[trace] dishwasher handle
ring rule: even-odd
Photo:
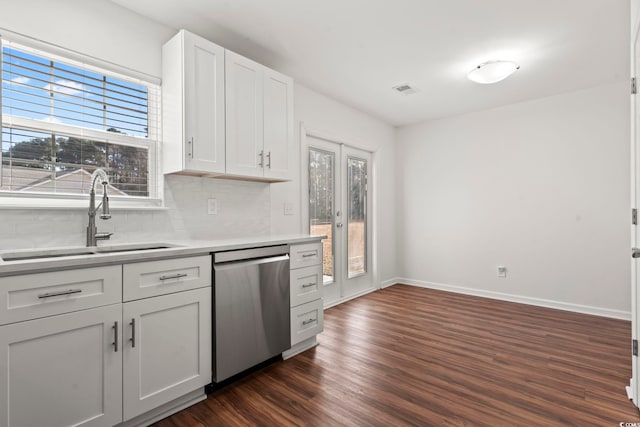
[[[248,260],[251,259],[265,258],[277,256],[288,255],[289,253],[289,245],[275,245],[277,246],[272,246],[237,250],[221,252],[217,252],[213,254],[213,260],[214,264]]]
[[[279,256],[266,258],[244,260],[229,262],[214,264],[214,271],[222,271],[232,269],[236,269],[254,265],[258,265],[277,262],[288,261],[290,260],[289,255],[283,255]]]

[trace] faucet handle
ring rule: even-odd
[[[95,239],[98,240],[108,240],[114,234],[111,232],[97,232],[95,235]]]

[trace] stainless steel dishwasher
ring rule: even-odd
[[[213,253],[214,281],[213,304],[214,307],[213,326],[214,335],[213,340],[213,381],[217,383],[275,356],[290,348],[290,295],[289,245],[280,245],[268,247]]]

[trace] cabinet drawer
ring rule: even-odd
[[[127,264],[123,265],[123,302],[199,288],[211,286],[211,271],[212,267],[210,255],[202,256]]]
[[[292,346],[314,336],[323,331],[323,299],[319,299],[296,307],[291,309],[291,344]]]
[[[291,308],[323,297],[323,285],[322,266],[318,265],[314,266],[291,270],[290,275],[290,302]]]
[[[5,277],[0,277],[0,324],[5,324],[76,311],[121,302],[122,290],[122,266],[110,266]]]
[[[317,243],[313,243],[298,245],[294,245],[290,246],[291,268],[292,269],[322,264],[322,244],[318,241]]]

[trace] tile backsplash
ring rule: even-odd
[[[109,242],[100,242],[101,245],[145,241],[156,241],[172,239],[219,239],[268,235],[270,231],[270,186],[266,183],[180,176],[166,176],[164,185],[166,210],[122,210],[112,209],[112,218],[107,221],[96,219],[99,231],[115,233]],[[75,246],[84,245],[87,214],[87,210],[0,209],[0,250],[41,247]],[[217,200],[217,215],[207,214],[207,200],[213,198]]]

